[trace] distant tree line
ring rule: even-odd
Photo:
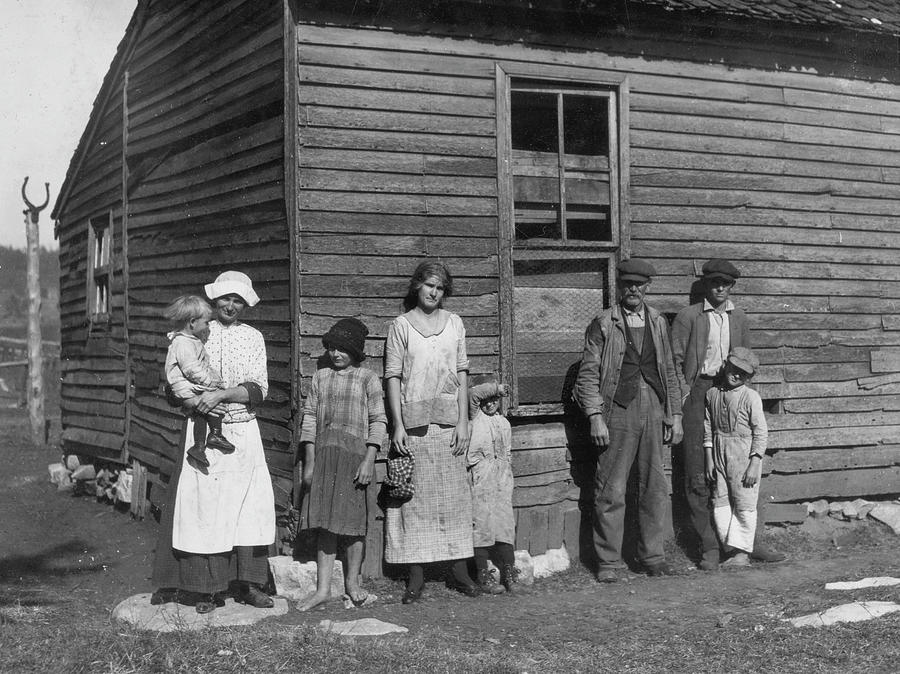
[[[25,250],[0,245],[0,307],[4,319],[0,322],[0,332],[9,336],[18,336],[23,331],[28,312],[27,279],[27,263]],[[58,251],[54,249],[40,248],[40,279],[43,301],[42,322],[52,333],[43,335],[45,339],[57,339],[59,321],[58,306],[55,300],[58,295],[59,277]],[[50,307],[47,300],[48,296],[55,299]]]

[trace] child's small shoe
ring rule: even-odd
[[[510,594],[514,593],[515,589],[515,585],[518,581],[519,571],[514,565],[507,564],[502,566],[500,570],[500,580],[501,584],[507,593]]]
[[[208,467],[210,463],[206,456],[204,446],[198,443],[188,449],[187,453],[188,459],[192,460],[201,467]]]
[[[505,592],[505,589],[495,581],[490,569],[484,568],[479,571],[478,576],[477,584],[484,594],[493,595],[501,594]]]
[[[230,453],[235,450],[235,446],[231,443],[221,434],[212,430],[208,436],[206,442],[206,448],[215,449],[223,453]]]

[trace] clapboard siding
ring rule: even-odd
[[[93,217],[105,202],[121,204],[123,192],[123,115],[127,120],[127,218],[117,212],[116,227],[128,229],[128,332],[130,368],[100,379],[76,367],[68,372],[63,394],[74,402],[64,424],[73,438],[89,427],[124,441],[124,402],[130,411],[128,450],[154,474],[151,498],[157,505],[179,452],[177,447],[182,417],[161,398],[167,327],[160,314],[165,305],[180,293],[202,293],[202,286],[227,268],[238,268],[252,276],[263,302],[246,312],[246,320],[266,336],[269,358],[270,397],[259,409],[261,431],[279,494],[290,488],[291,366],[290,251],[284,199],[284,75],[282,6],[275,2],[193,0],[179,3],[148,2],[144,23],[132,27],[132,49],[120,55],[128,77],[123,107],[124,76],[109,87],[114,93],[98,117],[96,151],[85,156],[79,174],[73,178],[65,218]],[[77,311],[83,311],[85,262],[77,250],[88,242],[78,227],[60,229],[61,262],[70,273],[62,279],[64,318],[70,328],[63,338],[71,349],[80,329]],[[97,410],[113,417],[90,419],[82,401],[100,394]],[[113,303],[120,316],[125,309],[124,292]],[[131,378],[133,394],[126,402],[124,383]],[[120,317],[111,334],[125,337]]]
[[[832,466],[824,457],[834,448],[869,452],[896,430],[900,358],[883,352],[900,344],[888,315],[898,310],[900,227],[894,203],[900,194],[900,90],[895,84],[754,67],[747,62],[766,60],[758,53],[741,51],[738,65],[713,63],[729,49],[712,41],[693,51],[694,61],[636,58],[626,39],[614,39],[608,52],[541,48],[526,44],[498,44],[455,36],[451,39],[398,32],[301,24],[299,46],[301,268],[304,296],[322,300],[316,308],[304,301],[302,333],[310,364],[321,349],[317,341],[336,315],[357,315],[374,324],[370,366],[377,371],[383,331],[394,312],[390,299],[401,295],[405,273],[419,255],[441,257],[468,280],[480,300],[495,301],[490,291],[497,209],[490,162],[495,155],[493,81],[495,65],[519,73],[525,64],[549,78],[603,81],[628,76],[629,93],[631,254],[649,258],[658,269],[650,301],[671,314],[686,305],[700,264],[711,256],[730,257],[744,270],[735,298],[750,314],[754,341],[763,361],[757,387],[781,412],[772,416],[773,473],[786,470],[786,455],[803,451],[814,475],[816,450],[823,452],[823,489],[847,496],[866,481],[828,479]],[[558,459],[573,443],[560,433],[544,447],[527,447],[528,463],[516,457],[518,542],[538,552],[549,537],[539,529],[560,522],[571,539],[581,487]],[[577,353],[582,334],[546,328],[543,336]],[[783,502],[807,497],[810,487],[804,484],[795,495],[777,483],[767,496]],[[545,421],[517,420],[517,431],[528,438]],[[486,345],[498,335],[487,327],[469,334]],[[481,251],[477,270],[465,260],[467,251]],[[659,53],[674,53],[658,35]],[[464,309],[467,296],[450,305]],[[865,384],[875,374],[888,379]]]
[[[124,409],[126,385],[122,240],[123,226],[121,190],[122,122],[121,78],[119,78],[84,156],[82,168],[86,179],[73,188],[66,210],[57,214],[60,246],[61,394],[60,400],[63,450],[89,457],[124,461]],[[87,294],[88,265],[92,264],[88,233],[91,218],[107,219],[111,212],[112,220],[107,235],[112,235],[108,322],[94,325],[90,322]]]

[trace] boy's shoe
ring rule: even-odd
[[[612,567],[608,567],[606,568],[601,568],[595,573],[595,578],[598,583],[614,583],[628,579],[626,570]]]
[[[223,453],[230,453],[235,450],[235,446],[231,443],[221,434],[214,431],[211,431],[207,437],[206,442],[206,448],[215,449]]]
[[[752,560],[763,562],[779,562],[783,561],[788,557],[784,554],[773,550],[762,545],[756,545],[753,551],[749,555]]]
[[[705,571],[715,571],[719,570],[720,563],[718,559],[708,559],[704,558],[699,562],[698,568]]]
[[[661,563],[650,565],[646,565],[645,569],[648,576],[655,577],[668,576],[675,575],[675,572],[672,566],[666,562],[659,562]]]
[[[495,582],[493,575],[489,569],[485,568],[479,571],[478,576],[477,583],[483,593],[490,595],[504,594],[505,588]]]
[[[750,566],[750,556],[745,552],[738,552],[721,563],[722,568],[741,568]]]
[[[194,461],[194,462],[202,467],[208,467],[210,463],[205,454],[205,450],[204,446],[198,443],[193,445],[192,447],[188,449],[187,454],[188,458]]]

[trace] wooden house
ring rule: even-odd
[[[498,372],[514,389],[508,411],[514,430],[518,546],[536,553],[563,545],[577,551],[583,496],[589,498],[590,453],[567,397],[585,326],[615,295],[613,264],[626,255],[648,258],[659,271],[648,301],[670,314],[685,306],[703,260],[727,256],[743,270],[735,300],[750,313],[754,340],[764,363],[758,382],[772,427],[765,493],[769,520],[789,520],[804,512],[803,500],[900,493],[900,242],[900,71],[898,65],[899,8],[887,0],[614,0],[427,0],[141,0],[98,97],[55,208],[61,267],[63,437],[66,451],[133,464],[148,475],[151,501],[159,503],[177,454],[178,417],[159,395],[165,328],[159,311],[174,296],[200,287],[225,268],[249,272],[264,300],[246,316],[267,338],[271,392],[260,419],[279,506],[291,503],[298,410],[328,327],[338,316],[358,316],[371,328],[368,365],[380,372],[384,336],[416,262],[429,256],[445,260],[456,277],[456,293],[447,306],[465,319],[473,373]],[[380,571],[380,523],[374,522],[367,571]]]

